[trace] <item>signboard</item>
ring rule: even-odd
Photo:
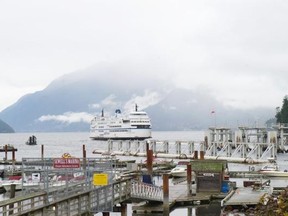
[[[108,185],[108,174],[101,173],[103,174],[94,174],[93,177],[93,185],[98,186],[104,186]]]
[[[32,181],[35,182],[40,182],[40,173],[32,173]]]
[[[198,172],[205,172],[207,173],[212,172],[210,173],[218,172],[220,173],[224,171],[227,165],[227,161],[221,160],[193,160],[191,164],[192,168],[193,171]]]
[[[57,158],[53,160],[53,167],[56,168],[80,168],[80,159],[78,158]]]
[[[222,177],[221,173],[214,173],[208,172],[210,173],[202,172],[198,172],[196,177],[197,179],[197,192],[220,192],[221,188],[222,180],[221,182]]]

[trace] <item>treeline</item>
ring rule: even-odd
[[[288,123],[288,96],[286,95],[283,100],[283,102],[282,107],[277,107],[276,109],[276,113],[275,117],[276,119],[276,123]]]

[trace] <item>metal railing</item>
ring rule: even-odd
[[[81,215],[87,213],[92,213],[108,211],[106,212],[113,211],[113,206],[121,202],[131,198],[131,185],[132,179],[127,179],[112,183],[106,186],[98,187],[95,186],[87,190],[85,183],[76,185],[70,185],[68,189],[69,193],[67,193],[67,188],[59,188],[52,191],[46,192],[43,191],[24,195],[0,202],[0,215],[6,216],[10,215],[14,216],[23,215],[27,215],[27,214],[36,216],[41,215],[49,216],[64,215]],[[61,190],[66,190],[65,196],[58,196],[61,194]]]
[[[162,187],[149,184],[146,183],[133,181],[132,184],[131,197],[145,200],[162,201],[163,201],[163,191]]]

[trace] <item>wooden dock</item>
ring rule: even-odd
[[[256,171],[229,171],[229,173],[228,173],[231,178],[260,178],[265,176],[263,174]]]
[[[221,205],[222,207],[229,206],[235,207],[239,206],[243,206],[245,207],[253,205],[257,205],[261,199],[265,194],[272,194],[273,192],[273,187],[269,186],[270,184],[270,180],[267,180],[263,182],[254,182],[253,186],[245,187],[240,187],[232,191],[221,201]]]
[[[186,181],[175,185],[169,185],[169,211],[171,211],[175,208],[182,206],[191,205],[200,205],[209,204],[212,199],[216,199],[217,198],[222,199],[228,194],[216,193],[206,193],[202,192],[200,193],[196,193],[196,184],[192,185],[192,195],[187,194],[187,183]],[[137,204],[133,204],[132,209],[133,213],[137,213],[139,214],[143,213],[156,214],[161,214],[162,216],[164,209],[163,202],[153,202],[155,203],[147,202],[141,202]]]
[[[221,204],[224,206],[245,206],[254,205],[258,204],[261,198],[264,194],[271,194],[272,192],[270,187],[266,187],[259,189],[256,190],[251,187],[242,187],[237,189],[230,195],[232,196]]]

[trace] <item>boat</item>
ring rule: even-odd
[[[276,164],[269,164],[264,166],[259,170],[262,172],[268,172],[275,171],[279,171],[279,166]]]
[[[170,172],[170,175],[173,177],[187,177],[187,162],[180,162],[175,166],[177,167],[173,168]],[[195,179],[195,173],[193,170],[191,176],[192,176],[192,180]]]
[[[102,116],[96,116],[91,120],[90,131],[90,138],[94,140],[110,140],[108,139],[114,140],[118,139],[119,140],[143,140],[151,137],[151,122],[149,117],[146,112],[138,110],[137,103],[135,106],[135,110],[126,115],[121,113],[121,109],[116,109],[114,116],[105,116],[103,109],[101,115]]]
[[[259,171],[259,173],[260,173],[266,176],[273,177],[288,177],[288,171],[286,170],[282,171],[280,170],[278,165],[276,164],[268,164],[270,165],[266,165],[262,167]]]
[[[10,191],[11,187],[11,185],[15,185],[15,190],[18,191],[22,189],[22,176],[9,176],[8,178],[1,181],[0,184],[1,187],[5,188],[5,191]]]
[[[37,138],[33,135],[31,136],[30,136],[26,142],[27,145],[37,145]]]

